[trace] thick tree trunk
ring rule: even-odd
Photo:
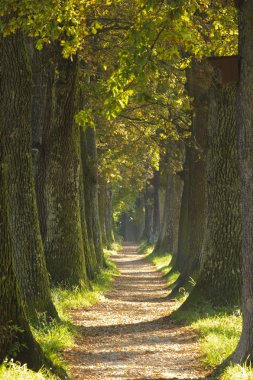
[[[106,192],[106,198],[105,217],[105,222],[106,238],[108,243],[109,249],[110,249],[113,242],[114,242],[113,223],[113,197],[112,192],[111,185],[107,183]]]
[[[7,205],[13,249],[13,262],[21,293],[26,305],[29,315],[33,319],[37,319],[37,313],[44,313],[52,317],[58,317],[51,299],[49,284],[39,227],[34,184],[31,150],[31,74],[28,64],[25,46],[22,35],[19,33],[14,36],[1,39],[1,105],[0,109],[1,115],[0,129],[2,133],[1,144],[3,151],[3,163],[5,170],[7,191],[9,195]]]
[[[237,348],[228,361],[239,362],[253,362],[253,254],[253,188],[253,110],[252,106],[253,102],[253,37],[253,25],[252,21],[253,15],[253,5],[252,1],[241,0],[239,2],[239,50],[240,74],[237,102],[238,106],[237,111],[237,123],[239,135],[239,161],[240,183],[242,198],[242,255],[243,259],[242,270],[243,285],[242,292],[242,302],[243,324],[242,333]]]
[[[109,241],[107,240],[106,225],[106,212],[107,204],[106,200],[107,194],[107,187],[106,180],[101,176],[99,176],[98,196],[99,214],[99,218],[101,234],[102,242],[103,246],[109,249]]]
[[[48,164],[49,144],[49,134],[52,117],[53,91],[54,77],[54,66],[50,59],[50,50],[45,48],[42,52],[37,51],[36,47],[29,45],[32,62],[32,78],[33,82],[32,93],[32,148],[35,170],[35,186],[40,228],[43,243],[45,245],[47,229],[47,214],[46,191],[46,176]]]
[[[1,143],[0,148],[0,249],[1,253],[0,258],[0,302],[2,306],[0,316],[0,364],[5,357],[13,357],[23,363],[27,363],[30,368],[37,370],[44,364],[44,356],[39,346],[33,338],[22,306],[21,297],[18,289],[16,277],[14,273],[13,262],[12,255],[13,257],[12,241],[9,227],[9,223],[7,210],[8,196],[8,187],[6,183],[6,170],[3,157],[3,147]],[[0,130],[0,141],[2,142],[4,138],[3,134],[3,130]],[[0,122],[3,123],[3,114],[1,111],[0,116]],[[10,44],[9,37],[5,44]],[[2,48],[2,42],[0,37],[0,43]],[[11,39],[15,40],[16,36]],[[2,95],[0,98],[2,103]]]
[[[147,181],[146,183],[146,187],[144,197],[145,217],[145,221],[144,230],[142,238],[143,239],[152,244],[154,242],[153,235],[153,188],[152,184]]]
[[[160,174],[159,170],[154,170],[154,190],[153,194],[154,198],[153,217],[153,230],[154,242],[157,242],[159,236],[160,230],[160,217],[159,198],[159,182]]]
[[[47,265],[53,285],[72,286],[83,286],[87,284],[86,269],[81,221],[80,204],[80,134],[79,129],[75,124],[73,119],[76,109],[75,105],[77,100],[78,57],[74,57],[73,61],[64,59],[58,51],[57,60],[57,76],[54,87],[53,110],[53,115],[50,127],[48,166],[46,181],[47,209],[47,232],[45,248]]]
[[[180,288],[187,285],[190,277],[195,276],[199,269],[201,252],[205,233],[206,219],[206,161],[207,135],[209,100],[208,91],[210,87],[212,75],[212,68],[205,62],[199,63],[193,62],[191,69],[188,70],[188,78],[187,85],[190,96],[194,98],[194,113],[192,127],[191,146],[186,148],[186,152],[185,167],[183,172],[184,182],[184,187],[182,200],[180,229],[178,254],[175,263],[174,268],[180,272],[180,275],[171,296],[173,298]]]
[[[218,305],[239,304],[241,287],[241,208],[238,169],[237,165],[238,159],[236,141],[235,102],[235,85],[231,83],[224,84],[217,80],[212,87],[210,96],[208,134],[207,175],[207,228],[205,242],[203,249],[203,261],[197,283],[193,291],[187,300],[186,305],[201,297],[212,302],[212,304]]]
[[[80,204],[81,220],[82,232],[83,236],[84,250],[86,269],[88,277],[90,280],[94,280],[98,271],[98,267],[95,250],[93,240],[89,240],[88,229],[86,220],[85,203],[84,186],[85,186],[83,174],[83,163],[81,159],[80,185]],[[80,131],[81,135],[81,139],[80,140],[81,144],[80,148],[82,153],[82,142],[83,138],[82,135],[83,131],[81,129]],[[81,157],[82,159],[82,155],[81,153]]]
[[[178,248],[176,254],[173,258],[173,265],[174,269],[180,272],[183,271],[184,265],[187,260],[189,256],[189,193],[190,179],[189,156],[189,149],[187,146],[186,149],[185,160],[183,170],[181,174],[181,178],[183,179],[183,185],[181,205],[180,212],[179,220],[178,239]]]
[[[102,239],[103,245],[108,249],[110,249],[114,240],[113,231],[113,221],[112,198],[112,192],[110,186],[107,182],[106,179],[99,175],[99,189],[98,194],[99,212],[99,216],[101,232]]]
[[[155,247],[155,252],[159,253],[163,253],[168,252],[175,254],[177,252],[178,240],[178,233],[180,210],[182,191],[182,182],[178,175],[170,173],[166,173],[166,177],[167,181],[165,193],[165,198],[162,223],[159,237]]]
[[[142,238],[143,236],[145,220],[144,203],[144,197],[142,192],[139,197],[137,199],[135,203],[135,209],[133,225],[134,233],[134,240],[135,242],[139,242]]]
[[[104,260],[101,233],[99,219],[98,196],[98,186],[97,163],[97,159],[96,138],[95,129],[88,127],[83,133],[82,146],[83,168],[84,186],[85,206],[87,227],[89,240],[90,242],[92,241],[94,246],[96,257],[97,262],[99,267],[104,267]]]

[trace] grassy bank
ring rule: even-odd
[[[241,314],[239,309],[230,309],[226,308],[218,309],[213,309],[210,304],[205,304],[200,310],[196,309],[189,311],[177,311],[173,313],[172,318],[177,322],[192,326],[200,338],[200,348],[202,356],[202,362],[203,366],[214,369],[218,365],[233,352],[238,342],[240,336],[242,321]],[[150,260],[163,274],[167,276],[168,287],[172,285],[178,277],[178,273],[173,273],[171,266],[170,268],[171,257],[171,253],[159,254],[153,254],[153,247],[142,243],[140,251],[146,254],[148,260]],[[249,367],[237,365],[235,366],[231,365],[219,376],[218,380],[253,380],[253,369]],[[182,291],[182,297],[178,305],[179,307],[183,300],[188,296],[186,292]]]
[[[162,272],[165,277],[167,281],[168,287],[170,287],[177,279],[179,275],[179,273],[173,270],[172,266],[170,264],[172,259],[172,255],[169,253],[154,253],[154,246],[152,245],[148,245],[147,243],[143,243],[140,247],[139,252],[144,253],[149,261],[153,263],[158,271]]]
[[[39,324],[37,328],[32,327],[33,334],[41,346],[47,357],[51,359],[54,364],[63,368],[68,371],[67,365],[61,358],[61,352],[68,347],[73,346],[77,330],[69,318],[68,313],[69,309],[79,307],[88,307],[103,299],[103,294],[111,287],[114,276],[118,274],[116,267],[110,260],[110,256],[116,253],[120,248],[116,243],[111,251],[105,250],[105,254],[107,263],[107,269],[97,276],[96,281],[91,283],[91,290],[85,291],[78,288],[74,289],[64,289],[57,288],[52,290],[52,294],[54,303],[61,319],[61,322],[52,321],[50,324],[42,314],[39,318]],[[37,373],[28,369],[26,365],[21,365],[12,361],[5,361],[0,367],[0,380],[55,380],[58,378],[43,368]]]

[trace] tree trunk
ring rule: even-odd
[[[153,194],[154,198],[153,217],[153,230],[154,242],[157,242],[159,236],[160,228],[160,218],[159,199],[159,182],[160,174],[159,170],[154,170],[154,190]]]
[[[135,209],[133,225],[134,235],[134,240],[135,242],[139,242],[142,239],[144,230],[145,218],[144,205],[144,201],[143,192],[141,192],[139,197],[136,199],[135,204]]]
[[[189,256],[189,196],[190,178],[189,155],[189,149],[190,148],[186,147],[185,160],[183,170],[181,174],[181,178],[183,178],[183,185],[181,205],[180,212],[179,220],[178,239],[178,248],[176,254],[173,258],[173,266],[174,270],[181,272],[184,268],[184,264],[187,260]]]
[[[243,325],[241,337],[236,350],[228,360],[236,363],[253,362],[253,254],[253,188],[253,152],[252,148],[253,144],[253,110],[252,106],[253,102],[253,41],[252,37],[253,33],[253,26],[252,22],[253,14],[253,5],[252,1],[241,0],[239,2],[239,60],[240,64],[238,96],[237,97],[237,123],[239,135],[239,161],[240,183],[242,198],[242,255],[243,259],[242,268],[242,277],[243,281],[242,296],[242,303]]]
[[[208,91],[210,87],[212,75],[212,69],[205,61],[200,63],[193,62],[191,69],[188,70],[187,77],[187,86],[189,94],[194,100],[194,114],[192,124],[191,146],[186,146],[186,155],[185,168],[183,173],[184,181],[184,186],[181,211],[181,226],[179,238],[179,248],[175,263],[174,268],[181,273],[170,297],[174,297],[180,288],[188,286],[189,278],[196,275],[199,270],[201,252],[204,239],[206,223],[206,159],[209,98]]]
[[[175,254],[177,252],[178,240],[178,234],[179,220],[181,200],[182,192],[182,188],[181,179],[175,174],[170,173],[166,173],[167,181],[165,193],[165,200],[164,205],[163,218],[159,237],[155,247],[155,252],[159,253],[163,253],[168,252]]]
[[[111,249],[112,244],[114,240],[113,231],[113,221],[112,198],[112,192],[110,186],[107,182],[106,179],[99,175],[99,189],[98,193],[99,209],[99,216],[101,232],[102,240],[103,244],[107,249]]]
[[[61,52],[58,52],[57,59],[57,69],[58,75],[54,84],[53,115],[51,125],[50,124],[48,167],[46,181],[47,209],[47,232],[45,248],[47,265],[53,285],[70,286],[83,286],[87,285],[86,269],[81,221],[80,206],[80,132],[73,119],[76,110],[77,94],[78,58],[74,56],[73,61],[65,59],[61,56]]]
[[[202,297],[216,305],[239,305],[241,286],[241,208],[238,169],[237,165],[238,159],[236,141],[235,102],[235,85],[232,83],[222,83],[218,77],[212,87],[210,96],[208,134],[207,175],[207,228],[205,242],[203,249],[203,262],[197,283],[193,291],[186,302],[187,305]]]
[[[146,187],[144,197],[145,217],[145,223],[143,235],[142,239],[146,240],[147,242],[152,244],[154,242],[153,237],[153,187],[147,180],[146,185]]]
[[[26,49],[22,35],[19,33],[14,36],[1,39],[2,50],[1,63],[1,121],[0,126],[2,133],[1,143],[3,151],[3,163],[5,170],[7,191],[9,195],[7,205],[13,249],[13,262],[21,293],[26,305],[29,315],[33,319],[37,319],[37,313],[45,313],[51,317],[58,317],[51,299],[49,284],[39,227],[33,173],[31,150],[31,74],[27,59]]]
[[[113,197],[112,192],[111,185],[107,183],[106,192],[106,198],[105,217],[105,224],[106,236],[109,248],[110,249],[113,242],[114,242],[113,223],[113,203],[112,199]]]
[[[94,246],[96,257],[97,262],[99,267],[104,267],[104,262],[103,249],[101,235],[100,225],[99,220],[98,197],[98,187],[97,164],[96,134],[94,128],[88,127],[83,134],[82,144],[84,185],[85,206],[87,227],[89,240]]]
[[[54,66],[50,59],[52,58],[48,48],[44,48],[42,52],[40,52],[33,46],[29,45],[32,62],[32,78],[33,82],[32,93],[32,148],[35,170],[35,183],[36,195],[41,234],[43,243],[45,245],[47,230],[47,214],[46,191],[46,176],[48,165],[49,143],[49,134],[52,117],[53,91],[54,77]]]
[[[0,363],[7,357],[14,358],[22,363],[27,363],[29,367],[35,370],[39,370],[44,363],[44,356],[39,346],[33,338],[23,309],[20,295],[18,289],[16,277],[14,273],[13,262],[12,255],[13,257],[12,241],[9,227],[9,223],[7,210],[8,196],[8,187],[6,183],[6,169],[3,157],[3,147],[1,143],[0,148],[0,249],[1,253],[0,258],[0,302],[2,306],[0,316]],[[13,43],[17,37],[11,37],[11,42],[9,37],[4,43],[5,47],[4,53],[6,50],[6,46]],[[2,128],[0,131],[0,141],[2,142],[4,138]],[[2,111],[0,114],[0,123],[4,122]],[[0,37],[1,48],[3,44]],[[4,98],[1,96],[1,104]]]
[[[85,176],[86,176],[85,167],[85,148],[84,150],[85,143],[85,139],[84,132],[81,128],[80,132],[81,134],[81,147],[80,145],[81,151],[81,184],[80,188],[81,196],[80,195],[81,203],[81,214],[83,237],[85,254],[86,262],[86,267],[89,280],[90,279],[94,279],[99,271],[98,263],[97,261],[94,244],[93,237],[93,233],[91,228],[91,224],[88,221],[88,212],[86,209],[86,205],[88,201],[87,198],[87,192]]]
[[[99,176],[98,196],[99,212],[99,218],[101,233],[102,242],[103,246],[109,249],[109,243],[107,239],[106,226],[106,209],[107,205],[106,203],[107,191],[106,180],[101,176]]]

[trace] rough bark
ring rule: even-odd
[[[153,194],[153,185],[149,182],[151,181],[147,181],[146,184],[145,192],[144,197],[145,217],[145,221],[144,230],[142,238],[143,239],[152,244],[154,242],[153,227],[153,208],[154,204],[153,203],[154,199]]]
[[[80,182],[80,204],[81,222],[83,241],[86,268],[88,279],[92,280],[95,279],[98,268],[93,241],[92,240],[92,245],[89,239],[88,234],[86,218],[85,205],[84,186],[83,169],[83,165],[81,160]],[[81,142],[82,140],[82,135],[80,141]],[[79,133],[82,133],[81,129]],[[81,145],[79,149],[82,149]]]
[[[36,196],[40,228],[43,244],[45,244],[47,229],[47,214],[46,191],[46,176],[48,164],[49,144],[49,134],[52,115],[53,94],[54,74],[54,66],[49,48],[44,48],[42,52],[39,52],[30,42],[29,47],[32,63],[32,80],[33,84],[32,89],[32,147],[35,175],[35,182]]]
[[[206,219],[206,161],[207,139],[208,114],[209,106],[209,90],[212,78],[212,69],[205,60],[204,62],[199,63],[193,62],[191,69],[188,70],[187,88],[190,95],[193,99],[194,112],[191,130],[191,145],[186,147],[186,153],[184,170],[182,174],[184,181],[184,187],[182,199],[179,236],[179,248],[174,264],[174,268],[180,272],[180,275],[176,285],[171,295],[173,298],[182,286],[187,286],[190,277],[195,275],[199,270],[200,260],[205,233]]]
[[[46,180],[47,210],[47,233],[45,247],[47,266],[53,285],[72,286],[85,286],[87,282],[80,209],[80,132],[73,119],[76,111],[77,95],[78,59],[76,56],[71,60],[64,59],[60,52],[55,52],[57,61],[57,76],[54,84],[53,111],[52,119],[50,124],[48,162]]]
[[[154,178],[153,182],[154,186],[154,190],[153,194],[154,198],[153,217],[153,232],[154,242],[157,242],[159,236],[160,228],[160,217],[159,198],[159,181],[160,175],[159,170],[154,170]]]
[[[137,199],[135,203],[134,223],[134,240],[135,242],[139,242],[141,239],[143,235],[145,222],[144,200],[143,193],[141,193],[139,197]]]
[[[182,190],[182,182],[178,175],[170,173],[166,173],[166,182],[165,199],[164,206],[163,217],[160,234],[157,242],[155,248],[155,252],[159,253],[163,253],[168,252],[175,254],[177,252],[178,240],[178,234],[179,220],[181,200]]]
[[[242,266],[242,276],[243,280],[242,295],[242,303],[243,325],[241,336],[237,348],[228,361],[239,362],[252,362],[253,358],[253,254],[252,256],[253,248],[253,150],[253,110],[252,106],[253,100],[253,41],[252,37],[253,31],[253,26],[252,22],[253,14],[253,5],[252,1],[241,0],[239,2],[239,60],[240,64],[239,81],[237,100],[237,124],[239,136],[239,141],[238,145],[239,153],[239,161],[240,183],[242,202],[242,255],[243,259]]]
[[[174,270],[182,271],[185,263],[186,263],[189,256],[189,194],[190,178],[189,155],[189,149],[190,148],[186,147],[185,160],[182,173],[181,171],[181,177],[183,180],[183,186],[181,203],[179,220],[178,239],[178,248],[176,254],[173,258],[173,266]]]
[[[97,262],[99,267],[103,267],[104,263],[103,248],[102,243],[100,226],[99,219],[98,196],[98,186],[97,163],[97,159],[96,138],[95,129],[89,127],[83,132],[82,145],[82,153],[83,171],[84,185],[85,207],[86,217],[88,236],[90,244],[94,246],[95,253]]]
[[[92,225],[89,218],[91,214],[89,208],[87,210],[86,208],[88,205],[89,200],[88,199],[87,183],[86,178],[86,166],[85,162],[86,158],[85,148],[86,142],[85,138],[85,134],[83,130],[81,130],[81,147],[82,169],[82,198],[81,196],[82,201],[81,206],[82,204],[82,224],[84,229],[84,233],[87,238],[89,249],[89,254],[86,260],[86,264],[87,272],[90,279],[94,278],[99,270],[95,249],[93,235]]]
[[[109,241],[107,240],[106,225],[106,209],[107,205],[106,203],[107,191],[107,187],[106,180],[101,176],[99,176],[98,196],[99,212],[99,218],[101,234],[102,242],[103,246],[109,249]]]
[[[21,300],[20,294],[18,290],[17,281],[14,271],[13,262],[13,249],[7,210],[8,197],[9,197],[6,184],[6,170],[3,158],[3,148],[1,143],[0,148],[0,249],[1,253],[0,258],[0,301],[2,306],[0,316],[0,364],[5,357],[13,357],[23,363],[27,363],[30,368],[37,370],[44,364],[44,357],[40,348],[33,338],[27,321],[25,315]],[[0,141],[2,142],[4,137],[2,129],[0,132]],[[0,120],[2,124],[3,116],[0,112]],[[0,37],[0,45],[2,45]]]
[[[111,187],[111,185],[107,183],[106,192],[106,196],[105,219],[105,224],[106,236],[109,248],[111,248],[112,243],[114,242],[114,238],[113,225],[114,224],[113,217],[113,195]]]
[[[1,39],[1,105],[0,109],[1,115],[0,129],[2,133],[1,144],[3,151],[3,163],[5,170],[7,191],[9,195],[7,205],[13,251],[13,262],[21,293],[26,305],[29,316],[33,319],[37,319],[37,313],[44,313],[52,317],[58,317],[51,299],[49,284],[39,226],[34,183],[31,150],[31,73],[27,58],[26,49],[22,35],[19,33],[14,36]]]
[[[222,83],[218,77],[211,89],[210,96],[208,134],[207,175],[207,226],[205,244],[203,247],[203,261],[197,283],[193,291],[190,295],[186,303],[187,306],[198,297],[202,297],[216,305],[238,305],[240,301],[241,283],[241,210],[238,167],[238,158],[236,142],[235,101],[235,84],[231,83],[227,84]]]
[[[114,240],[113,231],[113,220],[112,197],[112,191],[109,183],[107,183],[106,179],[101,176],[100,174],[99,179],[99,189],[98,193],[99,213],[99,218],[103,245],[108,249],[110,249]]]

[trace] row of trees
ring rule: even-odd
[[[191,137],[185,141],[184,146],[178,142],[169,140],[167,156],[160,156],[160,166],[159,171],[160,185],[157,190],[156,174],[150,182],[151,186],[144,192],[146,217],[143,221],[144,237],[151,243],[155,242],[155,253],[172,252],[172,268],[180,274],[170,296],[174,297],[182,287],[189,287],[189,281],[194,278],[196,283],[189,296],[182,306],[183,310],[209,302],[214,306],[241,306],[243,315],[243,327],[241,337],[235,352],[226,360],[237,363],[251,362],[253,354],[252,311],[253,272],[252,263],[252,126],[252,50],[253,46],[251,35],[253,26],[251,18],[253,10],[252,1],[239,1],[235,4],[226,1],[223,5],[228,9],[229,5],[238,11],[238,19],[233,19],[239,30],[239,55],[221,55],[192,59],[191,64],[186,71],[186,85],[187,91],[192,100],[193,111],[190,129]],[[160,225],[158,239],[155,232],[158,224],[156,214],[160,212]],[[157,191],[160,196],[160,207],[156,199]],[[177,158],[183,167],[178,166]]]
[[[42,313],[48,319],[60,319],[52,301],[50,286],[90,288],[90,282],[106,266],[102,246],[110,247],[113,240],[111,195],[106,176],[99,176],[104,185],[98,188],[98,164],[95,128],[91,125],[82,129],[75,117],[85,101],[83,86],[87,78],[83,77],[80,57],[77,53],[79,31],[88,32],[84,25],[84,4],[73,2],[58,5],[57,13],[53,14],[55,4],[24,2],[1,2],[0,109],[0,249],[1,253],[0,284],[1,311],[0,316],[0,360],[12,356],[37,370],[44,364],[52,367],[33,337],[28,322],[35,324]],[[75,17],[79,17],[72,35]],[[49,42],[41,51],[36,48]]]
[[[252,354],[252,318],[251,201],[252,164],[251,155],[251,56],[252,52],[251,29],[252,4],[245,0],[235,5],[233,1],[195,0],[166,2],[155,0],[110,1],[102,0],[95,1],[71,0],[62,1],[4,0],[0,6],[0,40],[1,48],[0,67],[0,198],[0,297],[3,311],[0,315],[0,360],[12,353],[12,348],[18,346],[17,358],[38,369],[46,359],[30,333],[28,321],[36,322],[38,313],[45,313],[48,318],[58,318],[51,296],[49,285],[89,287],[89,283],[105,265],[103,246],[109,247],[113,240],[112,207],[114,202],[114,216],[123,234],[128,224],[127,213],[138,220],[128,235],[137,239],[143,236],[156,244],[156,251],[171,250],[174,268],[181,272],[177,287],[181,287],[193,273],[199,273],[197,285],[188,301],[205,297],[218,304],[239,302],[242,280],[244,325],[242,339],[232,360],[243,361]],[[237,12],[239,8],[239,59],[237,55]],[[239,129],[239,152],[236,144]],[[145,192],[144,200],[138,194]]]

